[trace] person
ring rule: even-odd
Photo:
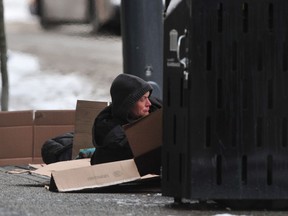
[[[152,96],[153,87],[147,82],[136,76],[128,74],[119,74],[113,81],[110,88],[110,92],[112,103],[101,111],[95,119],[92,130],[92,141],[96,149],[91,158],[91,165],[134,158],[123,128],[122,126],[132,122],[142,117],[149,115],[149,113],[153,112],[162,107],[162,101],[158,98]]]

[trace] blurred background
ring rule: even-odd
[[[38,0],[4,0],[5,25],[8,54],[9,92],[9,110],[52,109],[75,109],[77,100],[87,100],[110,101],[109,90],[111,81],[119,74],[123,72],[122,44],[119,9],[120,1],[89,1],[94,3],[88,6],[92,10],[87,12],[86,6],[78,5],[78,11],[73,11],[74,6],[67,10],[68,5],[77,4],[78,0],[50,0],[48,4],[40,6]],[[93,9],[97,7],[102,9],[96,15]]]

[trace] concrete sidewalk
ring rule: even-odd
[[[45,183],[49,182],[49,178],[32,175],[28,173],[14,174],[9,174],[8,171],[18,169],[20,167],[10,166],[0,167],[0,189],[1,193],[0,210],[0,216],[14,216],[18,215],[25,216],[32,216],[47,215],[51,216],[58,215],[64,216],[65,215],[115,215],[119,216],[130,215],[135,215],[139,216],[144,215],[166,215],[206,215],[267,215],[287,215],[287,212],[275,211],[232,211],[226,208],[220,208],[214,203],[199,204],[198,202],[191,202],[184,204],[175,204],[173,198],[162,196],[159,185],[159,183],[147,188],[131,186],[127,185],[122,187],[117,187],[106,190],[81,193],[61,193],[51,192],[44,187]]]

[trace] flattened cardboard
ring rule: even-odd
[[[22,157],[21,158],[19,157],[17,158],[8,158],[0,159],[0,166],[5,166],[10,165],[8,166],[19,165],[26,165],[32,162],[32,157],[26,157],[28,158]]]
[[[43,163],[41,155],[41,149],[45,141],[68,132],[74,132],[75,122],[75,110],[35,110],[34,129],[34,137],[33,144],[34,142],[33,151],[33,163]]]
[[[1,148],[0,155],[0,165],[15,165],[20,164],[31,163],[33,155],[32,154],[33,144],[32,146],[33,140],[33,111],[32,110],[28,111],[20,111],[0,112],[0,144]]]
[[[90,166],[90,159],[81,159],[77,160],[64,161],[53,163],[46,165],[43,166],[33,171],[30,172],[33,174],[35,174],[50,177],[53,171],[59,171],[64,170],[77,168],[86,167]]]
[[[77,103],[76,107],[75,122],[75,131],[73,143],[72,156],[74,159],[78,154],[80,149],[89,148],[94,147],[92,143],[92,129],[94,121],[97,115],[106,107],[108,103],[106,102],[90,101],[78,100]]]
[[[32,109],[27,111],[18,111],[0,112],[0,143],[1,147],[0,156],[0,165],[17,165],[33,163],[43,163],[41,155],[41,148],[44,142],[49,139],[68,132],[74,131],[75,117],[75,110],[38,110],[34,112]]]
[[[128,182],[134,181],[140,179],[138,171],[133,159],[129,159],[131,160],[126,160],[114,162],[107,163],[86,167],[79,168],[75,169],[71,169],[60,171],[53,171],[49,190],[54,191],[57,189],[60,192],[64,192],[81,190],[98,188]]]
[[[27,110],[29,111],[4,111],[0,112],[0,127],[19,126],[23,126],[32,125],[33,123],[33,111],[31,110]]]
[[[75,110],[37,110],[35,111],[35,115],[34,124],[37,125],[74,125],[75,123]]]
[[[33,133],[33,129],[32,125],[30,126],[6,127],[0,128],[0,139],[1,145],[0,158],[15,158],[32,157],[32,151]]]
[[[137,180],[141,180],[141,177],[145,174],[155,174],[154,170],[158,169],[158,175],[161,163],[161,155],[160,148],[162,144],[162,111],[160,110],[138,121],[131,126],[125,127],[129,129],[129,133],[134,134],[134,130],[143,132],[137,135],[140,136],[144,139],[134,139],[129,140],[130,135],[128,139],[133,152],[137,152],[138,157],[133,159],[95,165],[91,166],[65,170],[52,172],[52,177],[50,183],[50,190],[55,191],[64,192],[98,188],[121,184]],[[153,175],[145,178],[155,178],[155,175]],[[145,143],[147,140],[152,141],[149,144]],[[155,165],[151,157],[157,161]],[[137,163],[137,158],[141,159],[141,162]],[[143,148],[142,145],[147,145],[148,147]],[[147,139],[147,136],[152,136],[152,138]],[[154,126],[158,130],[153,130]],[[160,131],[161,135],[156,134]],[[159,138],[154,139],[155,135]],[[148,134],[147,131],[150,131]]]
[[[39,126],[34,126],[34,139],[33,154],[34,160],[38,160],[38,164],[39,162],[42,163],[44,163],[43,162],[39,161],[40,158],[42,161],[41,151],[41,149],[44,143],[45,142],[50,139],[66,133],[69,132],[73,132],[74,130],[74,125],[49,125],[45,126],[37,125]]]

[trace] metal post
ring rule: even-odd
[[[153,84],[155,96],[162,98],[163,58],[163,23],[162,18],[163,8],[163,4],[162,0],[155,0],[151,1],[141,0],[121,0],[121,26],[123,46],[123,61],[124,73],[132,74],[138,76],[147,81],[149,81]]]

